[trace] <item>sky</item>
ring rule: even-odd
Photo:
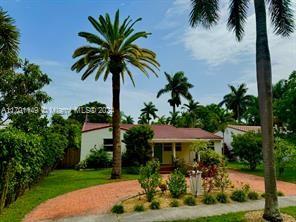
[[[52,81],[44,90],[54,99],[46,106],[52,109],[76,107],[91,101],[98,101],[106,104],[109,108],[112,103],[112,97],[111,78],[104,82],[101,78],[96,82],[93,75],[86,80],[81,82],[81,74],[71,71],[70,67],[75,61],[72,57],[73,50],[87,43],[76,34],[81,31],[95,32],[88,20],[88,16],[97,17],[102,14],[109,13],[113,16],[117,9],[120,9],[121,19],[130,16],[135,20],[140,16],[143,20],[136,25],[137,31],[145,31],[153,33],[150,37],[136,42],[142,47],[148,48],[156,52],[158,61],[161,65],[158,78],[151,74],[148,79],[141,73],[135,70],[134,75],[136,87],[127,78],[121,89],[121,110],[127,115],[132,115],[137,120],[144,102],[152,101],[158,109],[158,115],[168,115],[171,109],[167,102],[169,94],[156,98],[156,94],[166,83],[164,72],[172,74],[178,71],[184,71],[188,79],[194,86],[190,91],[194,99],[204,105],[220,102],[225,94],[229,92],[228,84],[237,86],[242,83],[246,83],[250,94],[257,94],[255,58],[255,19],[253,4],[250,4],[244,37],[241,42],[237,42],[232,32],[227,29],[228,1],[222,0],[220,6],[220,20],[218,25],[209,30],[203,29],[202,27],[190,28],[188,20],[190,9],[190,0],[59,0],[0,0],[0,6],[14,18],[21,35],[20,56],[40,65],[43,72],[48,74]],[[291,72],[296,69],[296,32],[286,39],[275,35],[268,19],[269,42],[272,62],[273,82],[288,77]],[[296,13],[296,5],[294,1],[293,8]]]

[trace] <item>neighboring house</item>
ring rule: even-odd
[[[222,154],[222,138],[214,134],[198,128],[179,128],[169,125],[151,125],[151,127],[154,132],[154,137],[150,142],[152,146],[152,156],[159,159],[162,164],[172,164],[174,158],[183,159],[188,163],[193,162],[195,156],[194,152],[192,152],[190,147],[191,143],[200,140],[204,140],[209,141],[209,147],[219,153]],[[111,125],[107,123],[87,123],[84,123],[82,131],[81,146],[81,160],[85,159],[89,154],[91,149],[95,147],[99,149],[104,149],[111,152],[113,148],[112,131]],[[123,140],[123,136],[126,131],[136,125],[130,124],[120,124],[121,132],[121,140]],[[122,141],[121,146],[123,154],[126,149],[125,145]]]
[[[225,128],[224,132],[220,131],[214,134],[223,138],[224,145],[225,144],[229,150],[232,150],[233,146],[232,148],[231,144],[233,140],[233,135],[237,135],[246,133],[247,132],[254,132],[258,133],[261,131],[261,127],[259,126],[238,125],[237,125],[229,125]]]

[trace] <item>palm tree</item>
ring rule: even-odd
[[[134,85],[133,75],[130,70],[129,65],[133,66],[147,76],[149,70],[157,76],[157,74],[154,69],[158,69],[159,64],[156,60],[156,54],[148,49],[142,48],[135,44],[135,41],[141,38],[146,38],[151,34],[144,31],[139,32],[135,32],[134,25],[142,19],[140,18],[134,21],[128,17],[121,23],[119,17],[119,9],[115,15],[113,24],[108,13],[104,16],[100,15],[97,20],[92,17],[88,17],[88,19],[96,31],[97,33],[95,34],[87,32],[80,32],[78,36],[85,38],[89,45],[83,46],[75,50],[72,58],[79,58],[72,67],[72,70],[81,71],[85,68],[85,70],[81,78],[84,80],[92,74],[95,74],[95,80],[98,80],[102,74],[105,82],[111,72],[112,76],[113,106],[112,124],[113,131],[113,167],[111,177],[112,179],[120,178],[121,174],[121,159],[120,122],[120,76],[123,82],[126,74],[129,76]]]
[[[185,72],[179,71],[173,75],[169,75],[169,74],[165,72],[165,75],[167,79],[167,83],[164,88],[159,91],[157,95],[158,99],[162,94],[170,92],[172,97],[168,100],[169,104],[173,107],[173,113],[177,112],[176,111],[176,105],[178,108],[180,104],[181,106],[181,96],[188,100],[191,100],[192,98],[191,94],[189,93],[189,89],[193,87],[193,85],[189,83],[187,78],[184,73]]]
[[[248,89],[247,89],[245,84],[241,84],[238,88],[233,87],[235,86],[229,85],[229,87],[231,91],[230,93],[224,96],[223,101],[220,103],[221,107],[224,103],[226,105],[227,109],[232,110],[234,114],[234,118],[239,122],[241,121],[241,117],[242,115],[245,111],[252,98],[250,95],[246,95]]]
[[[1,7],[0,9],[0,65],[1,69],[5,69],[9,68],[14,65],[17,61],[18,54],[19,48],[19,33],[15,25],[14,26],[14,21]]]
[[[274,158],[273,118],[272,107],[272,78],[271,63],[267,33],[266,16],[266,4],[269,4],[269,9],[271,16],[271,21],[274,26],[274,32],[279,35],[288,36],[294,31],[294,21],[291,0],[255,0],[254,4],[256,20],[256,56],[257,78],[261,124],[262,128],[263,142],[263,151],[265,182],[265,190],[266,194],[265,199],[265,208],[263,218],[270,221],[282,221],[278,206]],[[219,18],[219,0],[207,0],[206,2],[199,0],[191,0],[192,4],[192,10],[190,16],[190,22],[193,27],[200,24],[207,28],[211,27],[217,23]],[[244,27],[247,16],[247,11],[250,1],[234,0],[230,0],[230,13],[228,21],[228,26],[230,30],[233,30],[238,41],[242,39],[244,32]]]
[[[189,119],[190,123],[189,127],[195,127],[197,122],[197,111],[200,107],[199,102],[193,100],[189,100],[188,104],[184,104],[183,109],[185,109]]]
[[[166,116],[163,115],[163,116],[158,117],[156,123],[154,124],[162,124],[160,125],[164,124],[168,124],[166,123],[168,122]]]
[[[144,103],[144,107],[145,108],[141,109],[141,116],[145,116],[145,120],[146,119],[148,124],[150,124],[150,121],[153,117],[153,119],[157,118],[157,114],[156,113],[158,110],[152,102],[148,102],[150,103]],[[150,117],[151,115],[152,117],[152,118]]]
[[[124,124],[133,124],[134,122],[134,120],[132,116],[128,115],[123,115],[123,118],[121,122]]]

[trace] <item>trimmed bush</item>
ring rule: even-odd
[[[171,207],[179,207],[179,201],[175,199],[171,201],[170,204]]]
[[[179,198],[182,194],[186,193],[187,188],[185,175],[183,173],[182,174],[180,170],[176,169],[169,177],[168,182],[168,188],[173,198]]]
[[[159,209],[160,209],[160,202],[156,200],[153,200],[150,205],[150,209],[154,210]]]
[[[231,199],[238,202],[245,202],[247,199],[246,193],[242,190],[236,190],[232,192]]]
[[[227,194],[221,192],[217,194],[216,197],[217,201],[221,203],[228,203],[229,202],[229,198],[228,198]]]
[[[253,191],[252,191],[248,193],[248,198],[251,200],[258,200],[259,198],[259,196],[257,192]]]
[[[214,196],[210,194],[205,194],[202,201],[204,202],[202,203],[209,205],[217,203],[217,201],[215,197],[216,196]]]
[[[194,196],[188,195],[190,196],[186,196],[184,199],[184,204],[188,205],[189,206],[195,206],[196,204],[196,198],[195,200]]]
[[[120,214],[124,213],[124,208],[122,204],[116,204],[118,205],[114,205],[111,210],[111,212],[116,214]]]
[[[94,148],[90,150],[90,155],[88,156],[86,160],[87,164],[87,168],[106,168],[110,166],[111,166],[111,158],[110,156],[105,150],[101,149]]]
[[[134,211],[137,212],[141,212],[145,210],[144,207],[144,205],[142,204],[138,204],[134,206]]]

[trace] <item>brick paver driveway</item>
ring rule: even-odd
[[[38,222],[49,219],[49,220],[67,217],[76,216],[107,213],[111,208],[115,204],[119,201],[128,197],[138,194],[142,190],[136,180],[132,181],[126,181],[100,185],[75,191],[65,194],[49,200],[36,207],[32,212],[28,214],[24,220],[24,222]],[[234,184],[239,186],[241,182],[250,184],[253,190],[264,192],[264,182],[262,177],[256,176],[235,171],[229,171],[230,177]],[[296,195],[296,184],[278,181],[278,189],[288,195]]]

